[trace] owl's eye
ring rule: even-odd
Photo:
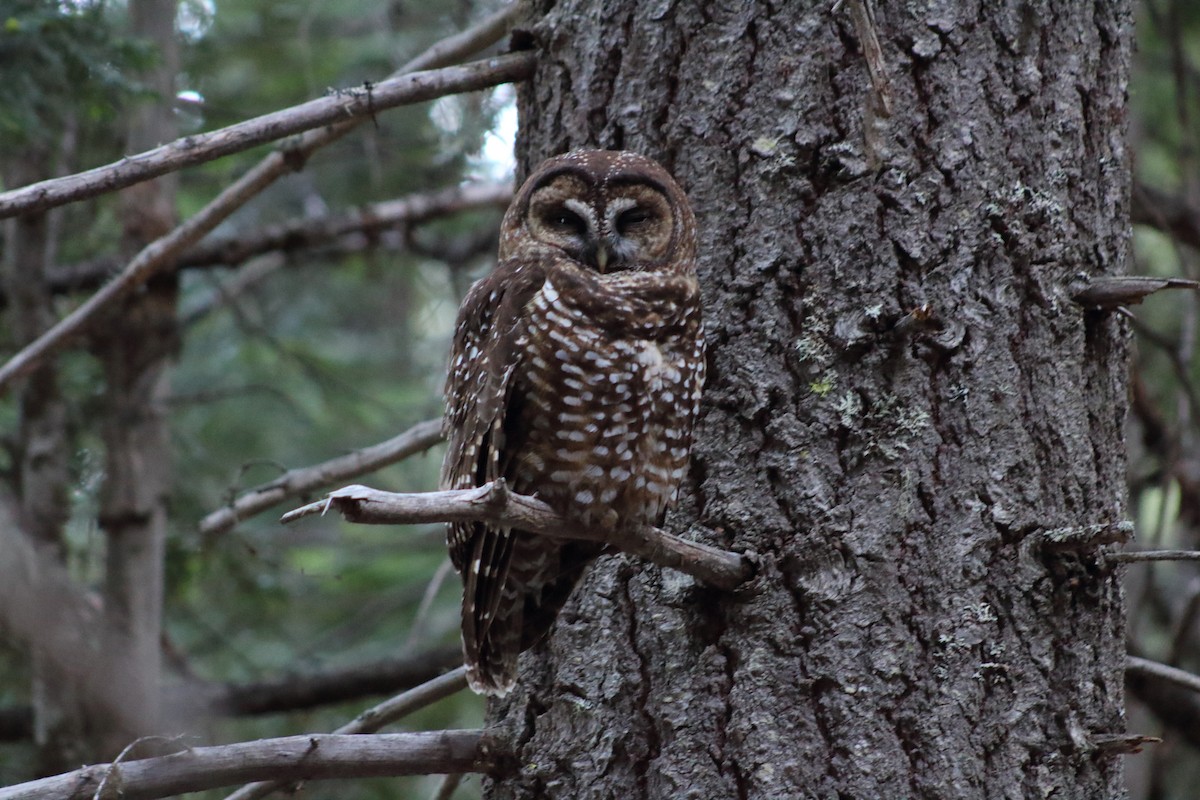
[[[546,217],[550,225],[560,230],[580,236],[586,235],[587,229],[586,222],[577,214],[563,206],[550,210]]]
[[[649,222],[654,218],[653,212],[646,208],[642,207],[635,207],[621,213],[616,220],[616,227],[618,231],[623,233],[630,228],[639,226]]]

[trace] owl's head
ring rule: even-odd
[[[551,248],[602,274],[628,269],[651,270],[675,267],[689,268],[695,256],[695,220],[685,195],[671,176],[654,160],[628,151],[580,150],[546,160],[536,169],[518,191],[504,218],[500,247],[500,258],[531,254],[528,248]]]

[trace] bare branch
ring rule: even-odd
[[[1038,533],[1038,539],[1042,547],[1049,552],[1071,552],[1092,550],[1106,544],[1123,543],[1131,539],[1134,532],[1133,522],[1126,520],[1107,522],[1045,530]]]
[[[1099,276],[1090,278],[1073,292],[1072,300],[1086,308],[1109,310],[1122,306],[1140,303],[1146,296],[1165,289],[1184,289],[1195,290],[1200,289],[1200,282],[1181,278],[1169,278],[1150,276],[1125,276]]]
[[[446,645],[430,651],[407,655],[315,673],[289,674],[273,680],[250,683],[196,685],[186,684],[176,691],[180,702],[190,705],[201,704],[204,712],[235,716],[259,715],[304,709],[398,691],[424,684],[439,677],[446,669],[462,664],[461,650],[457,645]]]
[[[362,486],[349,486],[331,493],[327,498],[285,514],[281,521],[286,523],[305,516],[324,513],[330,507],[336,508],[348,521],[366,524],[403,524],[462,521],[481,521],[508,526],[550,537],[603,542],[662,566],[678,569],[710,585],[727,590],[735,589],[752,576],[753,568],[748,558],[740,554],[689,541],[652,527],[613,531],[584,530],[566,520],[538,499],[509,492],[502,479],[475,489],[406,494],[383,492]]]
[[[467,30],[447,37],[434,44],[400,68],[394,75],[438,68],[456,63],[470,55],[480,52],[498,42],[505,36],[523,10],[523,4],[519,2],[511,2]]]
[[[154,798],[209,789],[267,777],[288,782],[337,778],[382,777],[463,772],[486,772],[492,768],[498,743],[481,730],[449,730],[445,731],[370,735],[310,734],[207,747],[186,749],[168,756],[89,766],[73,772],[0,789],[0,800],[90,800],[101,782],[127,800]]]
[[[1200,688],[1196,684],[1196,676],[1155,662],[1129,655],[1127,659],[1125,684],[1130,698],[1135,698],[1144,705],[1161,721],[1194,747],[1200,747]],[[1183,672],[1184,680],[1174,681],[1174,672]],[[1165,672],[1162,668],[1173,672]]]
[[[461,666],[423,684],[389,699],[363,712],[350,722],[338,728],[334,733],[345,734],[359,734],[372,733],[446,697],[453,695],[467,687],[465,666]]]
[[[433,800],[449,800],[457,789],[461,782],[463,777],[461,774],[450,774],[445,776],[442,782],[433,796]]]
[[[307,132],[285,151],[274,151],[224,190],[200,211],[170,233],[144,248],[117,277],[44,334],[22,349],[0,369],[0,391],[84,329],[104,307],[140,286],[155,273],[173,263],[179,254],[198,241],[222,221],[285,173],[299,169],[313,152],[339,139],[360,124],[364,117],[357,117]],[[518,12],[515,3],[473,29],[438,43],[412,62],[427,69],[452,58],[463,57],[497,40]]]
[[[73,175],[47,180],[0,194],[0,218],[42,211],[56,206],[124,188],[185,167],[196,165],[316,128],[371,116],[396,106],[421,102],[450,94],[474,91],[527,78],[533,69],[534,55],[525,51],[463,65],[406,74],[356,88],[336,91],[328,96],[205,133],[194,134],[114,163]]]
[[[1167,681],[1178,686],[1200,693],[1200,676],[1168,665],[1135,656],[1126,656],[1126,672]]]
[[[255,488],[239,496],[228,506],[210,513],[199,523],[199,530],[207,536],[228,531],[239,521],[269,508],[288,498],[308,492],[376,470],[426,450],[441,441],[441,419],[434,419],[419,423],[403,433],[389,440],[310,467],[288,471],[275,480]]]
[[[314,673],[289,674],[274,680],[249,683],[215,683],[191,682],[168,688],[164,706],[172,710],[172,719],[186,719],[201,715],[247,716],[292,711],[410,689],[419,686],[423,692],[428,692],[430,684],[438,685],[442,671],[463,663],[459,645],[447,645],[429,651]],[[31,706],[0,706],[0,742],[29,740],[33,732],[33,715]]]
[[[300,217],[237,236],[205,240],[180,255],[175,263],[177,268],[235,266],[259,255],[279,251],[287,252],[326,245],[350,234],[362,233],[372,235],[387,229],[417,223],[463,211],[487,208],[505,209],[512,197],[512,186],[501,184],[478,184],[462,187],[451,187],[434,192],[418,193],[388,201],[365,205],[349,212],[318,217]],[[55,291],[78,290],[93,287],[112,274],[117,265],[112,257],[104,257],[70,265],[60,265],[49,270],[48,280]]]
[[[337,729],[334,733],[343,735],[372,733],[387,725],[435,702],[458,692],[467,687],[465,666],[460,666],[448,673],[366,710],[353,720]],[[249,784],[227,796],[226,800],[259,800],[278,790],[285,789],[292,781],[288,779],[274,779]]]
[[[1173,237],[1181,243],[1200,248],[1200,210],[1183,199],[1138,182],[1134,187],[1131,198],[1131,216],[1133,224],[1144,224],[1157,229]]]
[[[1125,562],[1166,561],[1200,561],[1200,551],[1172,550],[1149,550],[1145,551],[1131,551],[1106,554],[1105,558],[1110,561]]]

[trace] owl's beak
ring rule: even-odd
[[[606,273],[607,268],[610,257],[609,251],[606,245],[602,244],[597,248],[595,255],[595,259],[598,270],[601,274]]]

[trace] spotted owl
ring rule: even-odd
[[[705,370],[700,297],[695,268],[695,219],[682,189],[657,162],[633,152],[575,151],[543,162],[520,188],[503,219],[497,269],[473,285],[459,311],[448,374],[444,424],[448,447],[440,480],[444,489],[469,489],[503,477],[513,491],[540,498],[573,524],[603,531],[662,522],[686,468]],[[505,694],[515,681],[518,654],[543,638],[589,563],[605,549],[603,544],[552,539],[516,529],[469,522],[448,525],[450,559],[463,578],[462,639],[470,686],[479,693]]]

